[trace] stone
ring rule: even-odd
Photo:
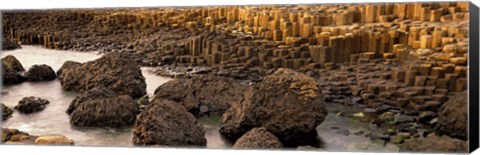
[[[161,99],[154,99],[139,115],[133,129],[133,143],[136,145],[146,145],[177,146],[193,146],[195,147],[206,146],[207,141],[205,137],[205,130],[197,122],[196,118],[182,106],[174,101]]]
[[[393,138],[391,140],[392,143],[396,144],[400,144],[404,142],[404,140],[409,139],[411,135],[409,134],[411,133],[397,133],[397,135],[393,136]]]
[[[155,91],[155,97],[158,98],[172,100],[184,106],[186,110],[198,117],[210,113],[217,113],[222,114],[234,103],[242,99],[246,87],[232,79],[218,77],[211,75],[206,76],[200,76],[187,79],[174,79],[158,87]]]
[[[8,55],[1,59],[2,65],[2,73],[1,71],[2,76],[2,80],[3,84],[16,84],[24,82],[26,79],[22,74],[21,76],[20,72],[26,71],[25,70],[22,65],[15,57],[11,55]]]
[[[306,138],[316,137],[317,134],[315,129],[325,118],[327,111],[321,95],[318,92],[319,88],[317,83],[313,78],[309,77],[304,74],[298,73],[288,69],[281,68],[277,70],[272,74],[267,76],[260,82],[246,90],[243,99],[234,104],[222,115],[220,133],[226,137],[235,140],[245,133],[255,127],[264,127],[270,132],[279,138],[282,143],[286,146],[294,144],[298,144]]]
[[[105,98],[109,98],[114,97],[119,95],[106,87],[96,87],[81,94],[75,97],[72,101],[67,109],[67,114],[71,114],[80,104],[85,102],[89,100],[101,99]]]
[[[3,37],[1,40],[2,40],[2,51],[14,50],[15,49],[21,48],[21,46],[17,43],[19,42],[6,38]]]
[[[79,103],[70,113],[70,123],[77,126],[98,127],[111,127],[116,128],[128,126],[132,125],[135,121],[138,108],[136,103],[130,96],[126,95],[119,95],[119,96],[104,98],[91,98]]]
[[[435,118],[436,116],[435,112],[429,111],[423,111],[425,112],[421,112],[418,117],[418,122],[425,123],[429,123],[431,119]]]
[[[50,81],[55,79],[56,77],[55,71],[49,66],[44,64],[40,65],[35,65],[31,66],[27,72],[25,72],[24,76],[26,77],[27,81]]]
[[[22,113],[28,114],[36,112],[43,110],[46,106],[46,105],[50,103],[48,100],[36,97],[30,96],[31,97],[27,97],[21,98],[23,99],[19,101],[18,105],[17,105],[13,108]]]
[[[400,147],[400,151],[403,152],[425,152],[436,153],[440,152],[445,153],[451,153],[455,152],[459,153],[461,152],[466,153],[468,150],[468,142],[457,139],[451,138],[445,135],[440,137],[433,134],[429,134],[426,138],[421,137],[408,140],[405,141]]]
[[[233,148],[237,149],[241,148],[254,149],[269,149],[282,148],[283,144],[279,141],[277,137],[271,133],[267,131],[267,129],[263,127],[259,127],[261,128],[254,128],[248,132],[246,133],[237,140],[233,146]]]
[[[74,145],[74,141],[63,135],[58,134],[55,134],[51,135],[46,135],[40,136],[35,139],[35,144],[40,145]]]
[[[146,93],[146,86],[145,79],[138,64],[129,58],[129,54],[111,53],[106,55],[105,55],[98,59],[84,63],[81,63],[70,61],[65,62],[57,72],[58,77],[61,83],[63,89],[84,92],[99,86],[103,86],[112,90],[121,95],[128,95],[135,99],[144,96]]]
[[[5,121],[11,117],[13,113],[13,110],[9,108],[9,107],[2,103],[1,104],[0,108],[2,109],[2,120]]]
[[[467,126],[468,122],[467,123],[468,115],[468,102],[467,91],[464,91],[451,98],[445,103],[441,107],[438,114],[438,120],[437,125],[435,128],[438,134],[445,134],[453,138],[458,138],[464,140],[468,139],[468,130]]]
[[[398,115],[400,116],[396,116],[394,120],[395,123],[398,124],[412,122],[416,121],[415,120],[415,118],[411,116],[405,115]]]

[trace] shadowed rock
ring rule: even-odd
[[[10,40],[11,39],[5,38],[0,39],[2,40],[2,50],[12,50],[17,49],[22,47],[18,44],[18,42]]]
[[[467,92],[465,91],[460,93],[454,97],[448,100],[441,108],[438,115],[438,122],[436,128],[437,133],[449,135],[450,137],[457,138],[464,140],[467,140],[467,136],[468,131],[467,124],[468,112]]]
[[[27,79],[21,75],[20,72],[26,71],[25,70],[22,65],[15,57],[11,55],[7,55],[7,56],[1,59],[2,63],[2,73],[1,71],[2,76],[2,80],[3,84],[17,84],[25,81]]]
[[[36,97],[31,96],[29,97],[25,97],[21,100],[19,101],[18,105],[13,108],[22,113],[29,114],[35,112],[41,111],[41,110],[45,109],[46,105],[50,103],[48,100]]]
[[[445,135],[440,137],[435,135],[436,134],[431,134],[424,138],[422,137],[409,140],[405,140],[407,141],[400,147],[400,151],[405,152],[423,152],[438,153],[443,152],[441,153],[450,152],[467,152],[468,150],[468,145],[466,141],[464,141],[457,139],[451,138]]]
[[[325,119],[327,112],[322,96],[318,92],[318,85],[314,79],[304,74],[299,73],[286,69],[279,69],[271,75],[266,76],[264,80],[253,87],[247,89],[242,100],[235,104],[223,114],[222,119],[221,133],[231,140],[235,140],[254,127],[264,127],[270,132],[280,139],[283,144],[287,146],[299,144],[303,140],[309,138],[315,138],[317,135],[315,128]]]
[[[29,69],[26,73],[25,71],[25,76],[28,81],[50,81],[55,79],[56,77],[55,71],[49,66],[44,64],[40,65],[34,65],[31,67]]]
[[[2,120],[4,121],[11,117],[13,113],[13,110],[9,108],[9,107],[2,103],[1,102],[1,107],[0,107],[2,110]]]
[[[271,133],[267,131],[268,130],[263,127],[259,128],[254,128],[245,134],[237,140],[233,146],[233,148],[242,148],[255,149],[262,148],[267,149],[278,148],[282,148],[283,144],[279,141],[277,137]]]
[[[154,99],[139,115],[134,127],[133,143],[136,145],[150,145],[173,146],[206,146],[207,142],[204,129],[198,124],[196,118],[190,113],[186,111],[184,107],[173,101],[168,100]]]
[[[128,56],[117,53],[112,53],[105,55],[98,59],[84,63],[81,63],[69,61],[65,62],[57,72],[58,78],[60,79],[62,87],[67,90],[71,90],[83,92],[87,91],[96,87],[103,86],[114,91],[122,95],[129,95],[133,98],[138,98],[144,96],[146,93],[146,86],[145,79],[142,74],[139,65],[134,61],[129,59]]]
[[[168,99],[179,103],[184,106],[186,110],[197,116],[208,113],[218,113],[222,114],[230,107],[232,103],[238,102],[243,97],[243,93],[246,87],[235,81],[230,79],[222,78],[211,75],[208,76],[194,77],[190,79],[174,79],[158,87],[155,91],[156,98]]]
[[[131,97],[127,95],[122,95],[118,96],[105,98],[90,98],[83,102],[78,102],[77,106],[71,106],[73,110],[71,111],[70,122],[74,125],[80,126],[101,127],[123,127],[132,125],[135,121],[136,115],[138,111],[138,108],[135,101]]]

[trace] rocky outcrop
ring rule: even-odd
[[[403,144],[401,145],[400,150],[400,151],[405,152],[428,152],[435,153],[456,152],[467,152],[468,150],[468,145],[466,141],[464,141],[457,139],[451,138],[445,135],[440,137],[435,135],[436,134],[431,134],[424,138],[422,137],[414,139],[408,140]]]
[[[9,107],[2,103],[1,104],[0,108],[2,109],[2,120],[4,121],[11,117],[13,113],[13,110],[9,108]]]
[[[28,114],[40,111],[44,109],[45,109],[46,105],[50,103],[48,100],[37,97],[31,96],[29,97],[24,97],[21,101],[20,99],[19,103],[13,108],[22,113]]]
[[[57,72],[58,78],[60,79],[62,87],[67,90],[71,90],[83,92],[87,91],[96,87],[103,86],[112,90],[122,95],[129,95],[133,98],[138,98],[144,96],[146,93],[146,86],[145,79],[142,74],[139,65],[135,62],[129,59],[127,55],[116,53],[111,53],[106,55],[105,55],[98,59],[84,63],[81,63],[69,61],[65,62],[61,68]]]
[[[205,131],[201,126],[197,124],[196,118],[190,113],[186,111],[184,107],[177,103],[170,100],[154,99],[139,115],[134,127],[133,143],[136,145],[150,145],[173,146],[206,146],[207,141],[205,137]]]
[[[177,102],[184,106],[186,110],[196,115],[200,115],[208,113],[218,113],[222,114],[229,108],[231,104],[239,101],[243,97],[243,93],[246,87],[242,85],[238,82],[230,79],[222,78],[211,75],[206,76],[200,76],[187,79],[174,79],[158,87],[155,91],[156,98],[168,99]]]
[[[35,139],[35,144],[40,145],[74,145],[74,141],[63,135],[58,134],[55,134],[51,135],[46,135],[40,136]]]
[[[28,81],[50,81],[55,79],[56,77],[55,71],[49,66],[44,64],[40,65],[34,65],[31,67],[29,69],[24,75]]]
[[[26,80],[26,78],[21,75],[21,72],[25,71],[25,70],[22,65],[15,57],[11,55],[7,55],[7,56],[1,59],[2,63],[2,73],[1,71],[2,76],[2,80],[3,84],[17,84],[22,82]]]
[[[447,135],[454,138],[458,138],[463,140],[467,140],[468,136],[467,120],[468,116],[468,103],[467,92],[465,91],[458,94],[452,98],[447,101],[441,108],[438,115],[438,120],[436,128],[437,133],[442,135],[443,134]]]
[[[12,50],[17,49],[22,47],[18,44],[18,42],[10,40],[10,39],[4,37],[0,40],[2,40],[2,50]]]
[[[223,114],[221,122],[222,122],[220,132],[228,138],[234,140],[255,127],[264,127],[270,132],[280,139],[284,145],[299,144],[298,141],[307,137],[316,137],[317,134],[315,128],[325,119],[327,112],[322,96],[318,92],[318,85],[314,79],[304,74],[298,73],[288,69],[279,69],[271,75],[265,77],[264,80],[257,84],[252,88],[247,89],[242,100],[235,104]]]
[[[136,102],[128,95],[120,95],[112,94],[112,91],[108,90],[104,90],[107,88],[100,88],[98,89],[93,89],[75,98],[72,102],[67,111],[67,113],[70,113],[70,122],[74,125],[80,126],[101,127],[121,127],[128,126],[132,125],[135,121],[136,116],[138,109]]]
[[[271,133],[267,131],[268,130],[263,127],[259,128],[254,128],[245,134],[237,140],[233,146],[233,148],[243,148],[256,149],[261,148],[265,149],[282,148],[283,144],[279,141],[277,137]]]

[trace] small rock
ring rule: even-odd
[[[74,141],[70,139],[63,135],[55,134],[53,135],[49,135],[39,136],[39,137],[35,139],[35,144],[40,145],[74,145]]]
[[[7,106],[2,103],[1,102],[2,116],[2,120],[4,121],[11,117],[13,113],[13,110],[11,109]]]
[[[25,78],[26,77],[28,81],[50,81],[55,79],[56,77],[55,71],[49,66],[44,64],[40,65],[34,65],[31,67],[29,69],[25,74]]]
[[[416,121],[415,120],[414,117],[406,115],[400,115],[396,117],[395,118],[394,122],[397,124],[412,122]]]
[[[341,135],[348,136],[350,135],[350,131],[347,129],[341,129],[336,132],[336,133]]]
[[[233,146],[233,148],[281,148],[284,146],[283,145],[276,136],[269,132],[268,132],[266,128],[262,127],[260,128],[254,128],[245,134],[237,140]]]
[[[411,134],[409,133],[399,133],[395,136],[393,136],[393,138],[391,140],[392,143],[396,144],[400,144],[404,142],[404,140],[410,138]]]
[[[48,100],[36,97],[31,96],[29,97],[24,97],[21,101],[20,100],[18,105],[13,108],[22,113],[26,113],[27,114],[40,111],[44,109],[49,102]]]
[[[362,130],[359,131],[354,133],[354,135],[359,136],[364,134],[364,131]]]
[[[423,111],[423,113],[422,111],[418,117],[418,122],[423,123],[430,123],[428,122],[436,116],[435,112],[429,111]]]

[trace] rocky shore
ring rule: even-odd
[[[467,107],[466,97],[467,93],[468,3],[460,2],[428,3],[347,4],[310,6],[251,6],[239,7],[116,9],[90,10],[57,10],[29,12],[5,12],[3,36],[6,40],[16,40],[26,45],[40,45],[46,48],[79,51],[99,51],[105,54],[99,59],[83,63],[68,61],[55,73],[50,67],[39,64],[26,71],[18,60],[9,55],[2,59],[2,71],[3,83],[11,85],[26,82],[48,81],[58,77],[63,89],[82,93],[71,102],[67,112],[73,125],[95,127],[119,127],[134,126],[132,142],[136,145],[185,146],[205,147],[206,142],[204,129],[197,123],[197,118],[206,115],[222,115],[220,133],[232,142],[234,148],[292,148],[305,149],[322,147],[315,144],[318,134],[315,128],[320,125],[328,114],[327,102],[365,109],[348,117],[371,120],[370,124],[377,129],[370,133],[352,133],[346,128],[337,131],[345,135],[356,134],[398,145],[401,151],[429,151],[466,152],[467,139],[466,134]],[[142,100],[146,94],[146,83],[139,66],[155,66],[157,74],[176,78],[156,89],[153,99]]]

